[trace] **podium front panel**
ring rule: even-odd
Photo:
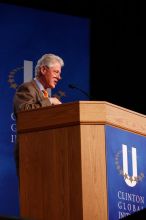
[[[120,129],[109,126],[106,126],[106,151],[107,165],[108,201],[108,209],[109,211],[108,216],[108,220],[115,220],[120,219],[140,210],[146,207],[146,155],[146,137],[139,135]]]

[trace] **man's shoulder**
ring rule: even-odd
[[[32,89],[30,90],[35,89],[37,89],[37,85],[35,81],[36,80],[30,80],[32,81],[25,82],[19,85],[17,89],[17,91],[19,91],[25,89]]]
[[[25,82],[19,85],[19,87],[25,87],[34,86],[36,84],[35,81],[36,80],[30,80],[32,81]]]

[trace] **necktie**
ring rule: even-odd
[[[47,90],[42,90],[43,94],[44,97],[47,98],[49,97],[48,94]]]

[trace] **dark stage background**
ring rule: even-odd
[[[125,107],[143,114],[146,114],[146,103],[145,82],[144,78],[145,73],[144,62],[145,53],[144,32],[145,27],[144,24],[144,5],[139,1],[134,0],[132,1],[111,1],[104,0],[100,1],[86,0],[86,2],[79,0],[61,0],[63,1],[56,0],[50,1],[44,0],[30,1],[12,0],[6,1],[0,1],[2,2],[34,8],[76,16],[86,17],[91,20],[91,26],[90,70],[90,95],[92,100],[98,100],[107,101]]]

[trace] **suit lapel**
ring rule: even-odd
[[[43,95],[38,86],[35,80],[32,80],[32,85],[36,90],[39,97],[40,98],[42,99]]]

